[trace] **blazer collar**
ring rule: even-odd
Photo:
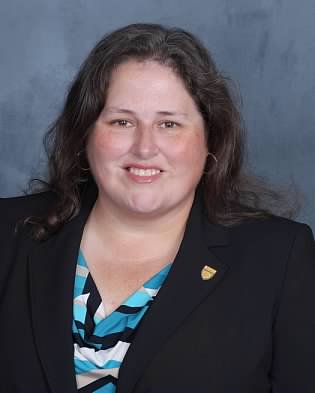
[[[142,321],[133,343],[129,349],[120,370],[117,393],[131,392],[145,370],[146,366],[154,357],[165,340],[178,329],[186,317],[215,289],[227,270],[227,266],[211,252],[211,248],[226,246],[229,242],[227,230],[219,225],[209,224],[205,218],[200,193],[197,193],[187,224],[183,240],[178,253],[166,280]],[[81,238],[86,220],[96,200],[97,192],[94,186],[88,186],[83,194],[81,211],[78,216],[65,225],[62,230],[45,242],[35,245],[29,256],[29,269],[31,312],[36,346],[49,385],[53,393],[64,391],[71,393],[77,392],[73,361],[72,321],[73,313],[73,292],[76,264]],[[214,277],[207,281],[202,280],[201,271],[206,264],[216,270]]]

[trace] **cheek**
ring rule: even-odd
[[[205,139],[203,135],[196,134],[187,139],[183,140],[176,144],[174,146],[172,157],[176,160],[181,162],[183,167],[189,167],[192,169],[197,169],[202,168],[205,162],[207,154],[207,147],[205,141]]]
[[[87,151],[88,149],[88,154],[90,158],[97,156],[100,158],[99,156],[109,158],[120,157],[118,156],[122,155],[130,148],[130,144],[127,138],[123,138],[108,132],[101,132],[95,131],[91,136],[89,141]]]

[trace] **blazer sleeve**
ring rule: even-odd
[[[17,219],[12,212],[11,204],[7,202],[8,200],[0,198],[0,299],[2,292],[5,288],[6,283],[8,274],[11,267],[11,260],[16,248],[16,229]]]
[[[15,253],[23,247],[21,243],[22,239],[29,239],[29,233],[22,224],[25,219],[30,216],[40,216],[46,214],[52,204],[54,204],[56,200],[55,194],[51,192],[43,192],[37,194],[7,198],[0,198],[0,300],[1,298],[1,292],[5,287],[9,271],[14,267],[12,265]]]
[[[315,387],[315,244],[311,229],[306,225],[300,224],[288,258],[277,312],[273,330],[273,348],[272,387],[272,393],[315,393]]]
[[[22,223],[25,218],[36,213],[38,211],[40,211],[42,203],[40,197],[28,196],[21,196],[23,197],[4,198],[0,198],[0,300],[2,291],[4,291],[7,283],[7,279],[11,269],[13,269],[14,257],[21,248],[22,247],[21,240],[22,239],[21,234],[25,232]]]

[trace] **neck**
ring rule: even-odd
[[[146,263],[157,258],[173,259],[177,252],[185,230],[186,223],[192,204],[192,200],[184,203],[169,211],[159,215],[133,214],[127,215],[119,209],[113,208],[107,204],[99,197],[96,202],[85,227],[83,239],[83,244],[95,247],[102,250],[103,255],[114,258],[118,262],[138,261],[138,263]]]

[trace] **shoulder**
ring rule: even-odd
[[[231,237],[235,241],[245,240],[246,239],[249,244],[252,242],[256,243],[257,242],[272,243],[274,242],[283,243],[293,242],[297,236],[305,236],[313,238],[312,229],[306,224],[298,222],[286,218],[275,216],[264,219],[253,219],[245,221],[242,223],[229,228],[229,230]]]
[[[54,204],[56,200],[56,195],[52,192],[48,191],[30,195],[7,198],[0,198],[0,242],[2,247],[5,246],[5,243],[14,238],[18,227],[22,229],[21,223],[27,218],[33,216],[39,216],[43,215],[50,210],[50,209]]]
[[[29,236],[19,236],[24,233],[23,226],[19,226],[27,217],[40,215],[45,213],[53,204],[56,199],[55,195],[51,192],[43,192],[38,194],[9,198],[0,198],[0,253],[1,257],[0,266],[0,290],[4,287],[11,263],[13,263],[14,255],[23,248],[24,241],[28,242]],[[20,227],[23,231],[17,230]]]
[[[291,220],[279,217],[273,217],[266,219],[262,219],[250,220],[241,224],[228,229],[230,240],[234,255],[238,255],[246,260],[250,260],[252,264],[257,265],[263,264],[267,270],[271,271],[279,268],[283,272],[285,271],[287,264],[294,260],[299,269],[303,269],[310,265],[314,271],[315,263],[315,243],[312,231],[308,225]]]
[[[35,194],[15,197],[9,198],[0,198],[0,212],[1,222],[18,221],[25,218],[29,216],[34,216],[43,214],[53,205],[56,200],[56,197],[54,193],[50,191]]]

